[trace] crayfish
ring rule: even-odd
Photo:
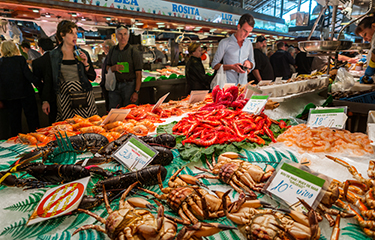
[[[228,211],[227,196],[230,190],[223,195],[223,208],[228,219],[239,225],[239,230],[245,235],[247,239],[275,239],[279,240],[284,239],[295,239],[302,240],[313,239],[311,240],[319,239],[320,235],[320,229],[318,223],[317,216],[315,212],[304,200],[300,200],[301,202],[308,211],[307,216],[300,212],[288,210],[280,210],[288,213],[289,217],[282,213],[271,209],[257,209],[265,205],[265,207],[269,207],[268,205],[258,200],[248,200],[244,201],[244,194],[240,193],[240,199],[236,201],[236,207],[231,209],[231,212]]]
[[[240,193],[244,190],[250,194],[251,196],[256,197],[256,195],[251,189],[256,191],[260,191],[263,187],[266,180],[271,176],[275,169],[272,166],[268,165],[265,171],[258,166],[242,160],[237,158],[242,157],[238,154],[233,152],[227,152],[222,154],[218,158],[218,162],[216,163],[214,155],[212,157],[212,165],[206,160],[207,165],[209,166],[210,170],[202,168],[196,167],[198,169],[218,176],[202,175],[198,175],[197,178],[202,178],[219,179],[228,184],[232,186],[236,191]]]

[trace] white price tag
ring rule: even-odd
[[[85,193],[90,177],[86,177],[81,179],[68,183],[61,185],[51,189],[47,190],[34,211],[31,215],[27,223],[27,226],[56,217],[62,216],[77,209]]]
[[[123,121],[129,113],[132,110],[130,109],[111,109],[109,113],[102,123],[100,124],[103,125],[117,121]]]
[[[291,77],[292,81],[293,80],[297,77],[298,73],[293,73]]]
[[[275,84],[282,84],[282,77],[276,77],[275,82]]]
[[[308,118],[307,125],[310,127],[318,127],[322,126],[332,128],[343,129],[345,125],[346,119],[347,121],[347,116],[345,113],[345,108],[323,108],[319,109],[310,109],[309,117]]]
[[[317,70],[313,70],[310,75],[313,75],[317,73]]]
[[[209,91],[210,90],[202,90],[200,91],[191,91],[190,95],[189,104],[195,103],[196,102],[200,102],[204,100],[206,96]]]
[[[254,87],[249,84],[248,84],[246,88],[245,98],[250,99],[251,97],[254,93],[254,92],[260,94],[261,94],[264,92],[256,87]]]
[[[170,94],[168,91],[168,93],[161,97],[154,106],[152,110],[152,111],[160,106],[168,96]]]
[[[300,204],[298,198],[305,200],[311,207],[319,194],[326,180],[325,180],[291,165],[287,163],[283,162],[281,167],[278,171],[270,184],[266,189],[267,191],[283,200],[291,206]]]
[[[270,95],[259,95],[253,94],[250,99],[246,104],[242,110],[243,111],[257,115],[261,113],[265,106],[268,100],[269,96]]]
[[[141,169],[147,166],[159,152],[149,146],[141,140],[135,136],[131,136],[112,156],[131,171],[136,171]]]

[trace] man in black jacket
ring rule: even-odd
[[[289,52],[286,51],[286,47],[284,43],[285,42],[278,42],[276,46],[278,50],[271,56],[270,60],[273,68],[275,78],[276,77],[281,77],[285,80],[289,79],[291,75],[290,68],[289,64],[294,65],[295,65],[295,61],[294,59]]]
[[[249,73],[248,78],[249,81],[253,80],[256,84],[263,80],[274,80],[274,75],[272,66],[269,59],[266,55],[265,53],[267,49],[267,42],[265,37],[263,36],[258,36],[256,40],[254,51],[255,68]]]
[[[33,74],[38,78],[38,82],[35,85],[39,91],[39,95],[42,101],[42,109],[44,113],[48,115],[49,119],[49,123],[50,125],[56,121],[57,110],[56,101],[56,96],[52,97],[49,101],[49,108],[46,107],[47,99],[44,99],[43,94],[43,87],[45,83],[45,79],[49,79],[46,75],[52,76],[52,71],[50,58],[49,51],[53,49],[54,45],[51,39],[47,38],[42,38],[38,40],[38,45],[40,49],[42,56],[32,61],[32,66]]]

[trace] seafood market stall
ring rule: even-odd
[[[296,237],[302,235],[309,239],[328,239],[333,232],[333,239],[370,239],[365,220],[371,220],[364,208],[372,208],[359,196],[369,199],[373,186],[360,185],[345,187],[346,180],[362,180],[370,185],[374,164],[371,160],[374,156],[374,150],[367,134],[323,127],[315,128],[295,122],[275,109],[253,114],[246,111],[255,98],[246,99],[244,89],[233,86],[225,90],[216,87],[203,101],[189,102],[190,97],[177,101],[167,101],[154,109],[154,104],[132,105],[122,110],[129,113],[121,120],[110,121],[109,117],[92,116],[86,119],[77,116],[41,129],[34,133],[22,134],[0,142],[0,190],[3,200],[0,210],[1,222],[0,239],[109,239],[118,233],[147,239],[164,235],[174,237],[178,233],[210,239],[254,239],[265,233],[258,230],[267,229],[268,237],[285,236],[288,229]],[[135,142],[159,152],[147,167],[138,169],[139,159],[136,165],[127,163],[125,149]],[[288,206],[283,197],[276,194],[273,189],[293,195],[298,194],[305,201],[293,206],[297,209],[285,211]],[[70,200],[82,195],[82,201],[75,201],[80,208],[67,215],[59,212],[71,209]],[[126,227],[115,227],[111,220],[128,220]],[[296,211],[302,204],[307,209],[310,219]],[[321,199],[311,202],[308,197],[318,192]],[[281,178],[283,171],[293,175],[291,179]],[[126,210],[130,214],[120,217],[118,209]],[[85,191],[74,190],[80,184],[86,187]],[[319,184],[323,180],[319,191],[309,184]],[[279,180],[292,184],[286,189]],[[303,173],[298,181],[292,179],[297,174]],[[111,204],[106,208],[104,195]],[[122,194],[126,203],[119,199]],[[299,191],[291,191],[295,186]],[[159,178],[163,184],[158,185]]]

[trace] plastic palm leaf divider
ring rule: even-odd
[[[46,163],[70,164],[74,164],[76,161],[78,153],[78,151],[74,150],[67,134],[65,132],[65,138],[64,138],[59,131],[59,137],[55,134],[57,145],[59,146],[54,149],[52,154],[47,158]]]

